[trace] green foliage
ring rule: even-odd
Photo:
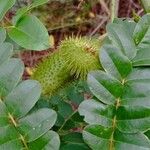
[[[84,81],[76,81],[68,85],[56,94],[51,97],[50,96],[49,104],[50,108],[53,108],[56,112],[57,110],[58,117],[57,121],[55,125],[55,126],[60,134],[65,133],[72,129],[81,128],[85,125],[84,124],[83,117],[80,116],[77,109],[78,109],[79,104],[84,100],[84,94],[89,92],[89,88],[88,90],[87,85]]]
[[[86,143],[94,150],[107,150],[105,149],[114,150],[131,150],[135,149],[140,150],[150,150],[150,141],[146,135],[149,136],[149,132],[145,132],[150,129],[150,105],[149,101],[150,85],[150,72],[149,65],[145,59],[146,55],[141,55],[142,63],[139,64],[134,61],[138,59],[137,58],[139,51],[147,50],[150,45],[148,40],[150,23],[149,24],[150,15],[145,15],[134,27],[129,33],[127,26],[130,24],[135,24],[135,23],[120,21],[122,20],[109,24],[107,27],[109,42],[107,41],[102,48],[100,52],[100,56],[101,64],[105,71],[94,71],[88,74],[88,85],[91,91],[94,95],[95,99],[90,100],[82,102],[79,107],[79,113],[84,116],[84,120],[89,124],[83,131],[83,138]],[[149,66],[146,68],[143,66]]]
[[[60,150],[68,150],[72,147],[73,149],[77,149],[89,150],[89,148],[84,142],[82,138],[82,134],[80,133],[84,126],[85,126],[85,122],[83,121],[83,117],[80,116],[78,112],[78,108],[79,104],[84,100],[85,93],[86,95],[88,93],[89,96],[89,90],[85,81],[76,81],[74,82],[69,84],[55,95],[54,95],[51,97],[41,97],[41,98],[35,106],[33,111],[39,109],[39,108],[48,107],[53,109],[57,112],[58,118],[57,116],[57,120],[53,128],[60,136],[61,138],[61,145]]]
[[[0,138],[0,150],[18,150],[22,149],[33,150],[40,150],[44,149],[51,150],[58,150],[59,148],[60,142],[58,134],[53,131],[49,131],[55,123],[57,119],[57,115],[55,111],[51,109],[47,108],[42,108],[32,112],[32,114],[30,111],[34,106],[40,97],[41,91],[41,87],[38,81],[32,80],[21,81],[22,73],[23,75],[24,68],[23,64],[21,60],[16,58],[11,58],[12,52],[12,44],[4,42],[0,44],[0,103],[0,134],[2,135]],[[5,41],[6,36],[3,32],[0,36],[1,41]]]
[[[135,42],[137,46],[137,51],[138,49],[136,57],[133,60],[133,65],[136,66],[149,66],[150,64],[150,55],[149,50],[150,40],[149,42],[150,34],[150,14],[146,14],[148,15],[143,16],[139,22],[137,24],[134,31],[133,36]]]
[[[81,133],[73,132],[75,133],[70,133],[63,136],[62,139],[60,150],[72,150],[70,149],[77,150],[89,150],[89,148],[84,142],[82,138],[82,134]]]
[[[85,79],[89,71],[99,69],[100,67],[99,61],[98,58],[98,51],[100,46],[100,42],[99,41],[95,39],[84,38],[78,37],[80,38],[72,38],[74,37],[66,39],[62,41],[59,47],[59,51],[49,56],[40,63],[36,68],[33,74],[32,78],[37,80],[41,83],[43,90],[43,94],[46,95],[52,95],[66,83],[75,78],[80,79]]]
[[[0,27],[0,128],[0,149],[5,150],[18,150],[22,149],[33,150],[40,150],[44,149],[49,150],[68,150],[72,149],[77,150],[87,150],[91,149],[96,150],[135,150],[150,150],[150,104],[149,100],[150,96],[150,72],[149,68],[150,64],[150,56],[149,51],[150,43],[149,39],[150,33],[150,14],[144,16],[136,23],[132,21],[116,19],[112,23],[107,26],[108,37],[100,52],[100,63],[98,57],[99,49],[101,44],[98,40],[86,38],[67,38],[59,45],[59,51],[53,54],[41,62],[37,67],[32,78],[40,81],[43,88],[43,94],[48,96],[43,96],[39,102],[38,100],[42,91],[39,81],[31,80],[22,81],[21,78],[24,71],[24,66],[21,60],[16,58],[12,58],[13,48],[12,44],[5,42],[6,38],[6,30],[11,39],[24,48],[40,51],[49,48],[49,40],[48,33],[42,23],[34,16],[30,15],[30,10],[49,1],[47,0],[32,0],[30,5],[18,10],[12,21],[12,25],[7,27]],[[0,20],[2,20],[6,13],[14,4],[15,0],[4,1],[0,0]],[[89,100],[84,100],[86,94],[90,90],[94,96]],[[85,81],[73,82],[76,79],[85,79],[88,75],[88,82],[89,89],[86,85]],[[95,70],[103,68],[103,71],[93,71],[89,73],[91,70]],[[49,101],[44,101],[43,99],[49,99]],[[54,131],[50,130],[53,126]],[[58,135],[60,135],[61,143]],[[90,124],[87,127],[86,123]],[[80,133],[83,129],[83,134]]]
[[[142,4],[145,11],[145,12],[149,13],[150,11],[150,1],[148,0],[140,0]]]
[[[38,51],[46,49],[48,49],[50,46],[49,36],[47,31],[43,24],[42,24],[38,18],[29,14],[30,10],[34,8],[47,2],[49,1],[47,0],[33,0],[31,4],[30,5],[19,9],[14,17],[13,16],[12,22],[13,23],[9,22],[10,26],[3,27],[6,28],[8,32],[9,37],[15,42],[22,47],[30,50],[34,50]],[[4,17],[7,11],[15,4],[15,0],[0,0],[0,21]],[[2,27],[0,31],[2,32]]]
[[[5,0],[0,0],[0,21],[1,21],[8,10],[15,4],[16,0],[7,0],[3,1]]]
[[[60,134],[65,132],[69,132],[67,131],[74,128],[82,127],[84,123],[83,121],[83,117],[79,116],[77,109],[79,105],[84,99],[84,95],[85,93],[89,93],[89,90],[85,81],[74,81],[76,82],[69,83],[66,87],[62,89],[58,92],[52,96],[42,96],[41,98],[36,105],[34,109],[34,110],[45,107],[49,107],[55,110],[56,111],[58,116],[57,121],[55,125],[55,129],[59,130],[59,132]]]
[[[37,50],[41,50],[49,48],[49,36],[47,31],[41,22],[34,16],[28,15],[26,15],[21,18],[21,19],[9,32],[9,34],[10,38],[20,45],[20,46],[24,47],[28,49]]]
[[[32,1],[31,5],[29,5],[25,7],[18,9],[18,11],[17,11],[15,16],[14,16],[12,21],[15,26],[19,20],[31,10],[32,10],[32,9],[44,4],[45,3],[46,3],[50,0],[32,0]]]

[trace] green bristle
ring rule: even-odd
[[[98,56],[98,53],[100,48],[100,44],[102,44],[98,40],[85,37],[81,38],[82,37],[71,37],[69,38],[68,38],[63,41],[62,42],[59,49],[62,51],[63,51],[64,58],[67,60],[68,64],[68,68],[70,71],[71,75],[73,75],[77,78],[84,79],[86,79],[86,77],[89,71],[94,70],[100,69],[100,64]]]
[[[98,55],[101,43],[98,40],[85,37],[81,38],[82,37],[70,37],[61,42],[61,43],[59,47],[59,51],[49,56],[45,59],[36,67],[34,72],[32,76],[32,79],[38,80],[41,84],[43,89],[43,94],[51,96],[73,79],[86,79],[88,72],[92,70],[96,70],[101,68],[100,63],[98,57]]]
[[[43,60],[36,68],[33,74],[32,79],[38,80],[41,83],[42,87],[44,96],[45,95],[52,95],[58,90],[67,82],[70,80],[70,72],[67,68],[67,63],[65,59],[63,57],[62,53],[58,52],[57,52]]]

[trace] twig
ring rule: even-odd
[[[130,0],[130,2],[134,7],[139,9],[139,5],[134,2],[132,1],[134,0]],[[138,0],[139,2],[140,3],[141,3],[140,0]]]
[[[84,2],[84,0],[80,0],[80,2],[77,7],[77,9],[80,9],[82,5]]]
[[[110,11],[105,2],[103,1],[105,0],[99,0],[99,2],[105,10],[108,15],[110,16]]]
[[[87,20],[84,21],[76,23],[69,23],[65,25],[60,26],[52,28],[51,27],[47,29],[49,30],[47,31],[52,31],[61,29],[74,26],[82,24],[91,23],[91,21]]]
[[[90,36],[93,36],[97,31],[108,19],[109,18],[106,18],[102,20],[95,29],[91,32]]]
[[[114,19],[114,18],[118,16],[118,10],[119,4],[119,0],[112,0],[111,3],[111,14],[110,19],[112,23]]]

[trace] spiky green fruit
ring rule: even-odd
[[[88,72],[92,70],[96,70],[100,68],[100,63],[98,57],[98,53],[100,46],[100,42],[97,40],[84,37],[83,38],[79,37],[69,37],[71,38],[67,38],[63,41],[61,43],[59,47],[59,51],[50,56],[42,61],[37,67],[34,72],[32,76],[33,79],[38,80],[41,84],[43,88],[43,94],[46,95],[52,95],[68,82],[70,82],[70,79],[74,78],[79,79],[86,79]]]
[[[63,56],[61,52],[57,52],[49,56],[40,63],[38,65],[35,69],[31,78],[37,80],[41,83],[42,87],[43,94],[46,95],[52,95],[59,89],[67,82],[70,80],[70,72],[67,67],[67,63]]]
[[[98,54],[100,47],[101,44],[99,40],[86,37],[71,37],[67,38],[61,42],[60,47],[59,49],[63,52],[64,58],[68,63],[68,68],[70,71],[71,75],[74,75],[76,78],[85,79],[89,71],[94,70],[100,69],[100,64],[98,56]]]

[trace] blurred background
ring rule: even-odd
[[[34,67],[42,58],[47,56],[50,53],[56,49],[59,44],[60,41],[64,39],[64,37],[73,36],[71,35],[80,36],[95,36],[99,38],[101,35],[105,34],[106,24],[110,21],[111,15],[111,0],[50,0],[48,3],[33,10],[32,13],[38,17],[44,24],[47,28],[52,41],[54,42],[53,48],[40,52],[36,52],[30,51],[21,53],[20,56],[25,63],[26,68],[27,67]],[[136,16],[140,16],[144,14],[144,12],[139,1],[137,0],[116,0],[118,7],[116,11],[118,17],[125,18],[132,18]],[[12,19],[11,18],[18,8],[20,8],[26,5],[30,4],[31,0],[17,0],[16,4],[8,14],[8,18]],[[28,77],[27,73],[24,77]]]

